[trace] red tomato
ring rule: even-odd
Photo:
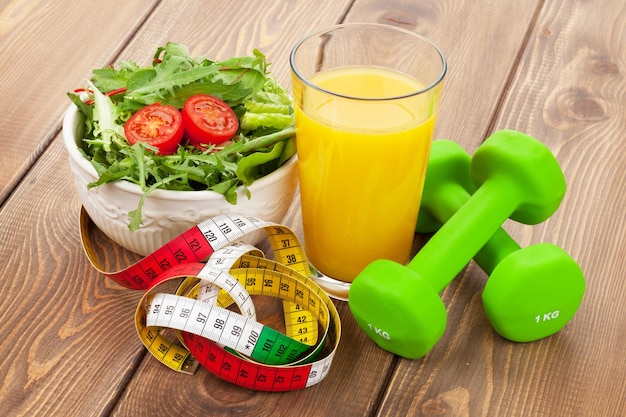
[[[156,103],[147,106],[137,111],[124,125],[124,131],[126,138],[131,145],[137,142],[143,142],[158,148],[158,153],[165,155],[175,153],[179,144],[182,139],[184,130],[180,112],[174,107]]]
[[[183,123],[186,137],[191,144],[199,148],[201,144],[219,144],[224,142],[234,136],[238,129],[239,123],[236,115],[232,109],[223,101],[215,97],[205,94],[198,94],[189,98],[184,105],[182,112]]]

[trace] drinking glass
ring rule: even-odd
[[[410,257],[426,168],[447,65],[443,52],[429,40],[409,30],[381,24],[355,23],[338,25],[308,35],[296,44],[290,55],[294,104],[304,242],[305,250],[315,272],[314,278],[332,297],[346,300],[350,283],[367,264],[377,259],[388,259],[405,264]]]

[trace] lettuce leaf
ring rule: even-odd
[[[125,138],[123,130],[123,125],[118,122],[120,116],[120,112],[109,97],[100,92],[92,83],[88,83],[93,92],[93,98],[94,102],[92,115],[93,119],[93,132],[94,136],[100,138],[91,141],[90,144],[100,144],[105,151],[111,151],[111,143]]]

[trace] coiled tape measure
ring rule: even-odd
[[[340,339],[341,330],[339,315],[331,299],[310,277],[310,267],[299,239],[288,227],[247,216],[228,214],[215,217],[198,224],[133,265],[116,272],[103,271],[91,242],[89,230],[94,225],[83,207],[80,216],[80,231],[84,250],[94,269],[126,288],[146,291],[135,312],[135,325],[140,339],[149,352],[162,363],[175,371],[193,374],[199,365],[226,381],[251,389],[265,391],[287,391],[309,387],[321,381],[328,373]],[[271,296],[282,300],[285,322],[285,335],[258,322],[251,295]],[[238,241],[242,236],[257,230],[265,231],[272,248],[275,260],[266,259],[259,249]],[[176,337],[167,338],[168,329],[172,329]],[[175,290],[167,292],[173,284],[178,284]],[[229,308],[233,303],[239,312]]]

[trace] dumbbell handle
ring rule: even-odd
[[[558,163],[548,148],[537,140],[520,132],[512,131],[501,131],[493,134],[475,151],[470,163],[470,176],[478,188],[473,194],[430,239],[407,266],[423,277],[427,277],[429,283],[435,291],[441,293],[444,289],[489,240],[509,217],[527,224],[535,224],[545,220],[558,208],[565,192],[565,180]]]
[[[463,205],[471,196],[470,192],[462,185],[457,183],[449,183],[432,192],[435,193],[430,196],[431,207],[427,209],[432,217],[433,217],[442,225],[446,223]],[[503,229],[500,226],[487,242],[474,257],[474,261],[489,275],[502,259],[513,253],[521,248],[510,235]]]
[[[518,207],[519,202],[514,190],[521,185],[502,175],[493,175],[480,186],[476,191],[443,225],[430,239],[409,263],[407,267],[422,276],[429,277],[429,284],[440,294],[449,283],[469,262],[501,227],[504,222]]]

